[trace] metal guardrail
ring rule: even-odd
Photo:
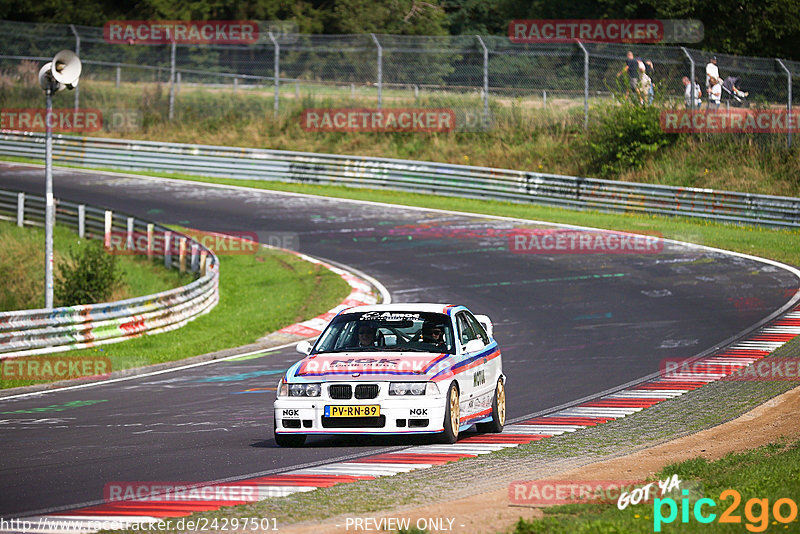
[[[684,216],[727,222],[794,228],[800,227],[800,198],[751,194],[737,192],[614,181],[511,170],[417,161],[257,149],[57,135],[53,140],[53,156],[56,163],[190,174],[225,178],[327,184],[386,189],[460,197],[531,203],[575,209]],[[2,132],[0,136],[0,156],[44,158],[44,133]]]
[[[62,200],[56,200],[56,223],[76,230],[81,236],[98,238],[127,237],[126,247],[130,247],[131,238],[135,235],[149,237],[146,249],[153,256],[163,256],[166,268],[190,269],[200,276],[188,285],[159,293],[115,302],[72,306],[47,309],[0,312],[0,358],[5,358],[63,351],[122,341],[137,336],[174,330],[213,308],[218,301],[219,261],[213,252],[190,237],[160,225],[139,220],[126,215]],[[45,218],[45,197],[0,190],[0,219],[15,221],[18,225],[43,226]],[[171,243],[180,244],[180,251],[185,253],[172,254]]]

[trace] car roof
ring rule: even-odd
[[[391,311],[414,312],[420,312],[439,313],[446,314],[449,308],[460,307],[442,303],[393,303],[391,304],[384,304],[357,306],[345,309],[341,313],[383,312]]]

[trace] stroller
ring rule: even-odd
[[[747,100],[749,93],[741,90],[738,85],[739,83],[739,77],[729,76],[724,81],[722,85],[723,99],[732,107],[745,108],[749,108],[749,103]]]

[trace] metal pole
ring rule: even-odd
[[[71,30],[75,37],[76,42],[75,47],[75,54],[80,57],[80,37],[74,25],[70,24]],[[79,93],[80,89],[79,86],[75,86],[74,91],[75,91],[74,100],[74,109],[77,116],[79,105]]]
[[[175,80],[176,49],[176,43],[173,39],[171,43],[170,68],[170,83],[169,106],[169,110],[168,117],[170,121],[173,119],[174,113]]]
[[[119,64],[117,64],[116,67],[116,88],[120,88],[121,76],[121,68]]]
[[[588,110],[589,88],[589,55],[588,51],[578,39],[577,43],[584,53],[584,129],[588,129]]]
[[[483,100],[484,108],[483,115],[484,127],[488,124],[489,110],[489,99],[488,95],[489,87],[488,60],[489,61],[488,49],[480,36],[476,35],[477,38],[483,50]]]
[[[791,115],[792,107],[792,77],[791,73],[780,59],[776,59],[781,68],[785,71],[787,75],[788,85],[788,89],[787,110],[789,115]],[[792,142],[792,134],[790,128],[787,133],[787,143],[789,148],[791,148]]]
[[[379,42],[375,34],[371,32],[371,36],[377,47],[377,78],[378,100],[378,107],[379,111],[382,107],[382,47]]]
[[[279,109],[279,81],[280,59],[280,48],[278,43],[272,32],[268,32],[268,35],[274,47],[274,116],[277,117]]]
[[[52,112],[52,88],[47,88],[46,93],[46,186],[45,195],[46,199],[45,224],[45,308],[49,310],[53,309],[53,238],[54,208],[52,166],[52,130],[50,116]]]
[[[24,210],[25,192],[18,192],[17,213],[17,227],[24,227]]]
[[[693,111],[695,110],[695,63],[692,57],[688,52],[685,47],[681,47],[681,49],[690,62],[690,102],[690,110]]]

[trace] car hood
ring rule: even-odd
[[[307,378],[344,379],[366,375],[373,379],[381,377],[385,379],[396,379],[400,377],[407,377],[414,380],[429,379],[446,366],[452,355],[440,353],[398,352],[348,352],[312,355],[301,361],[295,370],[294,375]]]

